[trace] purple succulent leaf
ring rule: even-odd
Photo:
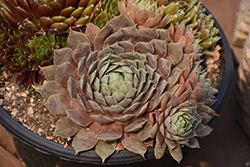
[[[136,115],[136,117],[138,117],[144,114],[147,110],[149,103],[148,101],[147,103],[146,103],[141,107],[140,108]]]
[[[181,162],[179,161],[181,161],[183,157],[181,148],[180,144],[177,144],[175,148],[171,149],[170,147],[169,150],[169,151],[172,157],[179,163]]]
[[[164,140],[168,147],[168,148],[173,149],[177,147],[177,145],[176,147],[177,143],[175,141],[171,140],[166,137],[165,136]],[[168,132],[168,134],[169,134],[169,133]]]
[[[58,84],[66,87],[67,86],[67,82],[70,77],[71,77],[76,80],[80,80],[78,79],[79,77],[77,73],[77,69],[71,64],[67,62],[65,63],[64,63],[58,66],[58,68],[56,74],[56,81]]]
[[[108,157],[114,153],[116,149],[117,143],[116,141],[106,142],[99,140],[95,148],[95,152],[102,158],[102,163],[104,163],[107,157]]]
[[[70,119],[79,125],[85,127],[92,123],[93,121],[93,120],[89,115],[86,110],[85,110],[81,108],[76,108],[72,109],[67,109],[66,112],[69,119]]]
[[[202,137],[209,135],[212,131],[213,129],[207,125],[205,125],[202,130],[198,131],[200,132],[196,132],[197,134],[197,136]]]
[[[168,61],[168,60],[164,58],[160,58],[158,61],[158,63],[157,70],[156,70],[163,78],[167,78],[170,74],[171,68],[171,61]]]
[[[113,19],[109,22],[112,26],[113,28],[113,33],[118,31],[119,29],[123,27],[127,27],[128,23],[129,25],[129,20],[127,16],[123,14],[122,14],[118,16]]]
[[[92,118],[97,122],[100,124],[106,124],[110,123],[114,121],[113,119],[107,116],[102,115],[98,114],[100,115],[91,115],[91,119]]]
[[[46,79],[50,81],[55,81],[55,77],[57,69],[57,66],[55,65],[49,65],[51,66],[40,67],[40,68],[42,71]]]
[[[152,39],[156,39],[160,36],[159,35],[156,30],[157,29],[149,29],[145,28],[141,28],[139,29],[140,37],[137,38],[136,42],[142,41],[144,42],[148,42],[152,40]]]
[[[193,148],[200,148],[199,142],[196,138],[193,138],[189,139],[189,140],[187,144],[188,147]]]
[[[68,118],[65,117],[61,118],[57,121],[54,134],[62,137],[63,138],[67,138],[72,136],[76,134],[81,128],[78,124],[75,123],[71,120]]]
[[[68,91],[72,99],[76,99],[77,97],[78,90],[80,90],[79,85],[79,81],[74,80],[72,77],[69,77],[69,79],[67,85]]]
[[[122,137],[122,131],[123,133],[122,126],[121,122],[116,121],[116,122],[111,123],[113,124],[108,124],[102,127],[102,128],[99,132],[95,137],[96,139],[104,141],[111,141],[116,140]]]
[[[97,33],[99,34],[96,34],[94,41],[94,49],[98,51],[101,51],[103,47],[104,40],[111,34],[113,30],[113,26],[109,23],[108,23]]]
[[[120,121],[125,122],[129,120],[134,117],[135,117],[135,114],[125,114],[127,115],[123,115],[115,117],[115,119]]]
[[[209,107],[205,105],[202,105],[202,106],[199,112],[202,113],[206,113],[212,116],[220,116],[216,113],[215,112],[215,111]]]
[[[135,27],[137,26],[132,26],[134,27],[127,27],[122,29],[122,31],[124,35],[122,40],[129,40],[133,43],[140,35],[139,30]]]
[[[100,30],[100,28],[91,23],[89,23],[86,28],[85,34],[86,34],[89,39],[90,43],[91,41],[91,46],[95,45],[94,44],[94,39],[97,33],[98,34]]]
[[[104,48],[117,42],[118,41],[120,41],[123,37],[123,32],[120,30],[114,33],[108,37],[107,36],[107,40],[106,38],[103,44],[103,48]]]
[[[166,41],[163,41],[158,39],[154,39],[150,42],[152,42],[155,50],[154,55],[158,55],[158,58],[164,58],[166,56],[167,52],[167,46]]]
[[[73,50],[70,48],[60,48],[62,49],[55,50],[54,53],[54,64],[58,66],[59,65],[64,64],[62,63],[68,62],[72,65],[74,66],[78,66],[77,65],[73,58],[72,59]]]
[[[160,159],[165,153],[167,146],[167,144],[165,142],[161,145],[163,146],[156,146],[155,144],[154,151],[154,155],[156,159]]]
[[[58,115],[58,117],[62,117],[66,116],[66,110],[70,108],[71,108],[71,104],[68,102],[72,100],[70,96],[67,94],[54,94],[52,95],[47,99],[46,106],[53,115],[57,117]]]
[[[170,43],[166,46],[168,46],[167,49],[168,52],[166,57],[165,58],[170,61],[172,61],[172,65],[174,66],[178,64],[181,60],[183,56],[182,44],[174,43]]]
[[[118,42],[119,46],[123,48],[125,53],[132,52],[134,51],[134,46],[132,42],[131,41],[131,40],[127,41],[120,41]]]
[[[188,100],[188,99],[192,94],[192,92],[191,88],[188,88],[186,91],[181,94],[178,98],[178,104],[180,104]]]
[[[69,47],[73,49],[74,50],[78,47],[79,43],[88,43],[91,47],[91,45],[90,41],[86,35],[80,32],[75,32],[77,31],[70,30],[68,38],[68,43]]]
[[[42,88],[39,91],[43,98],[47,100],[51,95],[56,94],[62,93],[66,93],[69,91],[65,88],[60,86],[54,81],[51,81],[44,83]]]
[[[73,140],[72,145],[74,147],[76,154],[79,152],[88,150],[92,148],[97,144],[98,141],[99,140],[94,137],[97,135],[101,128],[101,125],[95,122],[94,122],[87,128],[82,128],[76,135]]]
[[[169,84],[169,88],[172,88],[175,84],[176,86],[176,83],[180,76],[183,71],[183,70],[177,67],[175,67],[172,71],[170,75],[166,80]]]
[[[142,129],[137,133],[137,137],[142,141],[144,141],[150,138],[151,138],[151,130],[152,128],[149,121],[147,121],[143,129]]]
[[[142,117],[137,117],[139,118],[135,118],[131,120],[124,125],[124,131],[127,132],[135,132],[139,130],[144,126],[147,121],[148,120],[146,120]]]
[[[79,43],[77,47],[74,51],[72,55],[73,58],[76,63],[78,63],[82,58],[83,57],[88,57],[88,55],[89,55],[91,51],[91,47],[90,47],[89,43]]]
[[[152,42],[137,42],[135,45],[135,51],[136,51],[143,54],[151,53],[152,54],[155,52]]]
[[[147,148],[144,144],[136,135],[137,134],[124,132],[123,136],[121,140],[122,143],[126,149],[137,154],[141,155],[143,157],[147,150]]]

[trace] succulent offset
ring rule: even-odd
[[[190,147],[198,147],[198,142],[195,137],[208,135],[212,130],[206,124],[216,113],[209,107],[215,100],[214,94],[217,90],[211,87],[208,81],[205,77],[205,73],[201,71],[199,45],[193,43],[194,39],[192,28],[185,28],[185,21],[177,25],[175,30],[172,26],[168,29],[153,28],[138,26],[124,13],[110,20],[102,29],[91,23],[88,24],[84,33],[71,30],[67,39],[69,47],[55,50],[54,65],[40,68],[48,81],[40,88],[40,92],[47,101],[46,106],[54,116],[60,118],[57,123],[55,133],[64,138],[73,137],[72,145],[77,153],[94,148],[97,154],[101,157],[103,162],[116,150],[126,149],[144,157],[147,150],[147,141],[155,142],[155,158],[161,158],[167,146],[174,159],[179,162],[182,160],[181,145],[186,145]]]

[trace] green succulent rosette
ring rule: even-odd
[[[40,92],[46,100],[46,106],[53,115],[59,118],[56,124],[55,134],[65,138],[73,138],[72,145],[77,153],[89,150],[94,148],[103,161],[117,150],[126,149],[142,156],[147,152],[147,142],[156,143],[157,147],[155,151],[156,158],[160,158],[167,146],[175,159],[179,162],[182,156],[179,140],[175,137],[167,139],[165,134],[160,136],[163,122],[159,121],[160,117],[169,121],[168,130],[174,134],[178,135],[182,132],[198,118],[201,124],[210,119],[216,114],[209,106],[213,103],[215,90],[206,86],[207,82],[200,70],[199,63],[196,59],[199,55],[199,46],[193,43],[194,38],[192,29],[186,29],[184,21],[174,29],[147,28],[138,26],[124,13],[110,20],[102,29],[92,24],[88,24],[84,33],[71,30],[67,39],[69,47],[55,50],[54,65],[42,67],[42,71],[48,81],[40,88]],[[185,110],[197,107],[197,114],[191,115]],[[167,144],[170,140],[175,144],[174,148]],[[158,142],[160,138],[165,139],[164,144]],[[182,121],[190,121],[185,127]],[[169,115],[166,110],[172,110]],[[177,150],[178,154],[173,153]]]

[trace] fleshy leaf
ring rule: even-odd
[[[56,82],[61,85],[63,86],[67,86],[67,82],[70,76],[71,77],[75,79],[78,79],[79,77],[77,73],[77,68],[76,68],[72,65],[70,63],[66,62],[66,63],[61,64],[58,68],[56,75]]]
[[[181,162],[179,161],[181,161],[183,157],[181,147],[178,143],[174,149],[170,149],[169,147],[169,151],[172,157],[179,163]]]
[[[80,126],[68,118],[62,117],[64,118],[61,118],[57,121],[54,134],[59,136],[63,138],[67,138],[72,136],[78,132],[81,128]]]
[[[136,135],[137,134],[132,133],[128,133],[124,132],[124,134],[121,140],[122,143],[126,149],[137,154],[141,155],[143,157],[147,150],[147,148],[144,144]]]
[[[97,122],[101,124],[107,124],[114,121],[112,118],[102,115],[91,115],[92,118]]]
[[[148,121],[141,117],[137,118],[136,118],[128,122],[124,125],[124,131],[127,132],[135,132],[141,129],[143,126],[143,125]]]
[[[84,34],[80,32],[75,32],[77,31],[70,30],[68,38],[68,43],[69,47],[73,49],[74,50],[76,49],[80,42],[81,43],[89,43],[91,46],[91,44],[87,36]]]
[[[144,141],[150,138],[151,138],[151,130],[152,128],[148,120],[147,122],[144,127],[144,128],[140,130],[137,134],[137,137],[142,141]]]
[[[56,65],[49,65],[51,66],[40,67],[40,68],[42,71],[46,79],[50,81],[54,81],[55,79],[55,78],[57,67]]]
[[[113,154],[115,152],[117,143],[115,142],[117,141],[105,142],[100,140],[100,142],[99,140],[95,148],[95,152],[102,158],[102,163],[104,163],[106,158]]]
[[[199,137],[203,137],[209,135],[212,131],[213,129],[207,125],[205,125],[205,126],[201,131],[197,132],[197,134]]]
[[[61,49],[55,50],[54,53],[54,64],[58,66],[59,65],[63,64],[63,63],[67,62],[74,66],[76,66],[76,62],[74,60],[72,56],[73,52],[74,51],[70,48],[63,48]]]
[[[160,148],[160,146],[156,146],[155,144],[154,151],[154,155],[156,159],[160,159],[164,154],[167,146],[168,145],[164,142]]]
[[[76,154],[79,152],[88,150],[92,148],[96,145],[98,141],[95,137],[96,134],[100,131],[101,127],[101,125],[95,122],[92,123],[89,128],[82,128],[79,132],[74,138],[72,144],[73,148],[74,147]]]
[[[45,82],[47,83],[43,84],[43,86],[39,91],[43,98],[47,100],[51,95],[56,94],[62,93],[66,93],[68,92],[67,88],[62,87],[55,83],[57,82],[54,81],[48,81],[50,82]]]
[[[96,138],[99,140],[107,141],[111,141],[116,140],[122,137],[122,126],[121,122],[116,122],[118,121],[111,123],[113,124],[108,124],[102,127],[102,129],[100,131],[95,137]]]
[[[76,108],[74,109],[68,109],[66,112],[68,116],[68,118],[69,118],[73,121],[81,126],[87,127],[85,126],[88,126],[91,122],[92,124],[93,119],[91,119],[91,118],[87,112],[88,111],[83,110],[85,109],[80,108]]]
[[[54,116],[60,116],[58,117],[65,116],[66,116],[66,110],[71,108],[71,106],[69,102],[70,101],[72,100],[70,96],[67,94],[53,94],[55,95],[51,95],[48,99],[46,103],[46,106],[49,110]]]

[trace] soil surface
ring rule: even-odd
[[[33,87],[26,89],[24,85],[19,86],[10,84],[11,73],[9,74],[2,68],[0,71],[0,105],[4,107],[8,111],[9,111],[12,116],[26,127],[32,131],[33,131],[41,136],[46,137],[47,139],[55,141],[63,144],[66,140],[62,139],[58,136],[54,136],[53,133],[55,128],[55,124],[57,120],[48,110],[44,105],[45,103],[44,99],[41,96]]]

